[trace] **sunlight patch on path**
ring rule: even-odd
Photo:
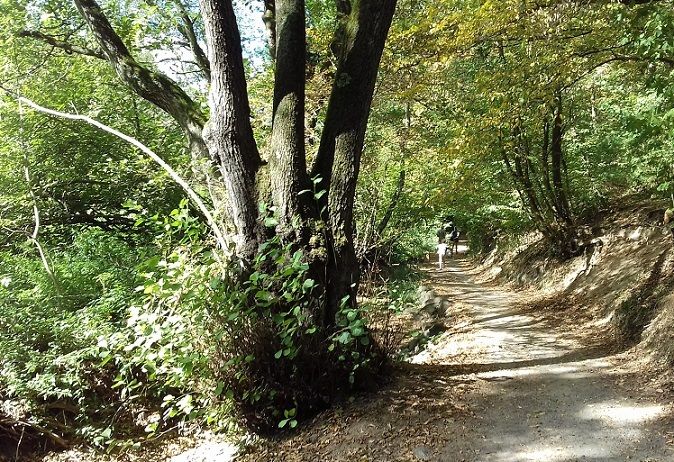
[[[544,317],[514,312],[514,305],[527,297],[475,282],[469,272],[465,261],[453,260],[444,272],[436,271],[430,275],[435,288],[453,304],[455,312],[468,320],[442,335],[411,359],[411,363],[443,366],[454,380],[469,380],[476,385],[466,396],[474,415],[462,423],[466,435],[445,446],[439,455],[438,461],[495,462],[542,461],[559,462],[584,461],[603,462],[632,460],[653,461],[674,461],[674,454],[667,448],[664,438],[650,426],[665,414],[665,408],[657,403],[637,401],[626,395],[618,385],[622,372],[617,372],[604,351],[600,348],[580,345],[572,333],[545,322]]]
[[[608,402],[592,404],[587,406],[579,414],[579,418],[590,420],[600,420],[608,425],[617,426],[621,426],[638,424],[656,419],[664,414],[665,410],[664,406],[658,405],[640,405],[636,403],[623,403],[614,400]]]
[[[209,441],[200,444],[193,448],[171,458],[168,462],[225,462],[234,461],[239,449],[236,445],[227,442]]]

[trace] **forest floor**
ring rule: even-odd
[[[518,292],[480,280],[476,270],[468,260],[454,258],[444,270],[426,266],[427,284],[451,303],[446,323],[450,328],[401,366],[394,382],[378,393],[361,397],[344,407],[323,413],[292,437],[278,441],[265,441],[240,458],[246,461],[459,461],[507,462],[522,461],[674,461],[674,424],[671,394],[627,361],[629,353],[618,354],[607,347],[597,329],[572,307],[548,306],[535,291]]]
[[[483,281],[479,272],[468,259],[455,258],[442,271],[428,264],[425,284],[448,302],[445,332],[432,339],[424,349],[397,366],[393,379],[381,391],[357,397],[351,402],[323,412],[289,436],[274,440],[260,440],[235,458],[239,461],[446,461],[505,462],[532,461],[558,462],[567,461],[674,461],[674,423],[671,393],[629,360],[629,352],[617,353],[606,345],[599,329],[577,306],[560,306],[560,299],[547,299],[536,291],[520,291]],[[122,460],[185,462],[226,462],[234,458],[232,445],[212,440],[177,445],[172,451],[128,454]],[[119,460],[123,458],[103,458],[70,452],[47,458],[47,462]]]

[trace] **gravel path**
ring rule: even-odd
[[[520,308],[530,294],[518,294],[476,282],[467,261],[451,260],[446,270],[430,270],[431,285],[459,309],[464,322],[457,331],[448,332],[446,340],[441,339],[411,360],[421,367],[431,367],[439,377],[445,371],[455,380],[471,380],[476,384],[463,396],[472,412],[459,422],[460,430],[454,439],[440,447],[429,447],[416,455],[419,460],[504,462],[525,461],[674,461],[674,452],[666,442],[668,429],[665,424],[669,408],[653,398],[653,394],[633,389],[639,378],[615,366],[615,362],[600,345],[589,346],[572,329],[535,314],[528,314]]]

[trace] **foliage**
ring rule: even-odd
[[[671,191],[671,132],[668,114],[671,104],[672,33],[667,21],[671,14],[671,1],[629,6],[628,2],[601,2],[591,7],[567,2],[456,2],[450,5],[424,2],[401,2],[382,66],[381,83],[368,135],[371,160],[366,161],[363,189],[369,198],[372,190],[387,182],[384,171],[403,158],[407,172],[405,207],[414,207],[400,210],[404,218],[439,225],[441,217],[452,213],[474,251],[490,245],[496,235],[549,227],[555,220],[552,215],[538,221],[526,197],[521,197],[522,187],[504,164],[501,152],[514,149],[507,141],[516,122],[526,131],[531,154],[532,179],[536,188],[545,187],[538,157],[546,112],[560,91],[563,101],[563,189],[570,198],[573,226],[580,225],[611,198],[632,191],[647,191],[657,197],[667,197]],[[403,222],[399,228],[404,234],[417,231]],[[370,179],[368,166],[383,171]]]
[[[50,250],[54,279],[50,278],[31,245],[26,244],[22,254],[3,252],[0,266],[2,302],[0,306],[0,356],[3,367],[0,382],[0,395],[7,406],[20,409],[15,418],[68,439],[76,437],[108,449],[124,442],[125,437],[138,438],[138,432],[144,428],[149,437],[179,422],[206,422],[217,428],[233,428],[228,402],[221,399],[222,390],[214,380],[209,359],[218,343],[205,334],[211,326],[207,307],[218,291],[216,265],[201,244],[205,227],[188,212],[186,200],[181,205],[167,216],[134,214],[135,221],[155,230],[156,246],[135,246],[98,228],[84,228],[76,234],[70,247]]]
[[[310,276],[306,256],[291,245],[281,243],[278,238],[273,238],[262,245],[251,273],[241,287],[231,286],[222,293],[228,296],[222,300],[215,299],[214,317],[220,345],[216,353],[216,374],[224,385],[227,395],[233,398],[241,415],[250,426],[260,431],[268,431],[278,427],[295,426],[299,417],[306,416],[327,405],[329,401],[349,390],[340,390],[340,384],[362,385],[371,370],[377,368],[376,361],[383,361],[371,344],[361,310],[351,306],[345,297],[336,316],[336,329],[326,329],[327,320],[317,317],[322,302],[314,280]]]
[[[123,312],[133,296],[134,272],[128,270],[137,264],[146,250],[132,248],[119,239],[94,229],[88,229],[76,234],[71,245],[66,249],[51,252],[51,261],[56,280],[51,279],[34,253],[32,246],[28,246],[20,253],[1,252],[0,272],[3,283],[0,287],[0,353],[1,363],[0,394],[8,406],[15,406],[20,417],[31,424],[54,429],[54,422],[65,421],[67,427],[56,426],[55,430],[68,434],[74,430],[70,425],[76,421],[83,424],[115,409],[100,409],[107,396],[97,394],[97,388],[104,386],[105,376],[96,373],[95,345],[97,336],[111,334],[119,327]]]
[[[401,0],[381,67],[360,166],[354,210],[356,248],[368,281],[377,281],[372,293],[385,302],[355,305],[355,298],[338,300],[330,321],[320,314],[327,302],[321,276],[311,266],[315,255],[281,235],[265,240],[250,268],[221,267],[202,219],[180,200],[180,190],[149,161],[116,140],[84,126],[32,114],[4,93],[0,101],[0,384],[0,399],[17,410],[17,418],[65,437],[79,437],[100,446],[113,445],[140,428],[151,438],[188,421],[231,430],[235,414],[260,430],[295,427],[301,419],[365,383],[382,360],[379,319],[409,307],[417,284],[412,280],[381,282],[383,273],[418,260],[434,248],[436,227],[451,213],[473,252],[487,251],[501,235],[520,235],[537,228],[548,233],[548,239],[581,240],[577,232],[608,202],[634,191],[665,199],[674,192],[674,34],[672,1],[648,2],[419,1]],[[156,150],[207,198],[212,191],[197,170],[176,123],[121,84],[106,62],[94,57],[71,54],[17,34],[20,29],[62,32],[75,46],[97,48],[70,2],[1,1],[0,64],[3,71],[2,84],[51,107],[87,114],[135,136]],[[165,72],[185,87],[200,109],[205,110],[205,82],[178,25],[183,19],[178,2],[110,3],[103,5],[116,31],[140,63]],[[308,163],[315,159],[336,67],[332,36],[341,18],[334,2],[307,1],[306,139]],[[252,125],[264,158],[270,152],[274,67],[251,27],[244,40]],[[567,194],[571,218],[565,222],[546,185],[550,163],[543,159],[546,131],[557,112],[561,115],[560,190]],[[625,332],[641,328],[651,311],[636,319],[630,305],[620,326]],[[200,41],[205,33],[194,2],[184,3]],[[259,220],[260,235],[273,236],[278,221],[271,214]],[[36,243],[43,245],[53,278],[38,257]],[[539,204],[539,213],[526,193],[527,175]],[[323,242],[320,219],[309,224]],[[516,172],[515,160],[528,169],[526,176]],[[323,193],[313,190],[315,202],[320,203]]]

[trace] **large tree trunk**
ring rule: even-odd
[[[258,152],[250,122],[250,109],[244,71],[240,37],[231,0],[201,0],[200,4],[204,19],[206,34],[209,39],[209,59],[211,66],[211,86],[209,95],[210,119],[204,130],[204,136],[211,155],[218,159],[228,195],[231,219],[236,229],[235,240],[238,254],[247,266],[257,252],[259,236],[257,228],[258,221],[257,190],[257,175],[262,162]]]
[[[336,34],[335,49],[339,60],[317,157],[312,169],[312,176],[322,177],[321,187],[329,191],[327,203],[327,220],[329,227],[331,253],[328,264],[328,280],[326,288],[328,304],[326,318],[333,319],[343,297],[349,295],[352,305],[355,301],[359,279],[359,267],[353,240],[354,232],[353,207],[365,132],[384,43],[391,23],[396,4],[396,0],[364,0],[357,2],[337,2],[342,16],[340,27]]]
[[[273,107],[273,121],[270,158],[272,197],[283,233],[287,234],[292,225],[293,221],[303,227],[301,223],[307,215],[301,204],[309,199],[308,195],[300,195],[301,191],[309,189],[305,152],[304,135],[305,77],[305,11],[304,0],[276,0],[276,66]]]

